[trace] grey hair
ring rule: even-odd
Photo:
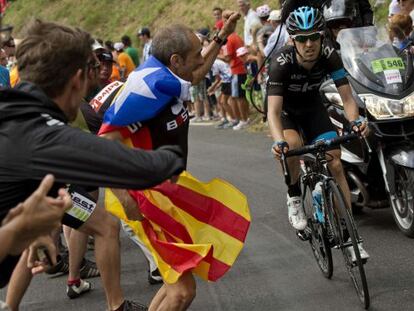
[[[177,54],[185,59],[192,47],[190,37],[193,32],[190,28],[184,25],[179,24],[175,24],[161,29],[156,33],[152,41],[151,50],[151,54],[166,66],[170,65],[170,59],[173,54]]]

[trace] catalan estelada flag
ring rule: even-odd
[[[179,98],[182,100],[190,100],[189,95],[189,90],[191,83],[180,78],[176,75],[167,67],[159,61],[152,55],[147,61],[142,64],[131,73],[123,86],[123,90],[119,94],[114,100],[113,104],[109,107],[104,116],[103,126],[128,126],[134,123],[149,120],[157,115],[170,103],[173,98]]]
[[[152,189],[143,191],[130,191],[130,194],[138,201],[142,214],[146,218],[142,221],[132,221],[128,220],[120,203],[108,188],[105,194],[105,205],[107,210],[128,224],[152,253],[165,283],[175,283],[184,271],[191,271],[205,280],[216,281],[226,273],[235,262],[243,247],[251,220],[247,199],[240,191],[230,184],[220,179],[214,179],[206,183],[199,181],[188,173],[184,171],[176,184],[168,181]]]

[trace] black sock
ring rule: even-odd
[[[301,191],[299,183],[299,181],[295,182],[297,183],[288,186],[288,193],[289,197],[301,196]]]

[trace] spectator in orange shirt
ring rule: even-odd
[[[124,45],[122,42],[118,42],[114,44],[114,48],[116,52],[117,56],[117,62],[119,66],[120,80],[121,81],[126,81],[126,80],[129,75],[135,68],[134,62],[133,62],[131,58],[128,54],[124,52]]]
[[[105,41],[105,48],[112,54],[113,58],[112,73],[110,77],[110,81],[112,82],[116,81],[120,81],[121,77],[120,76],[119,67],[117,63],[117,56],[113,46],[113,42],[108,40],[109,41]]]
[[[19,82],[20,82],[19,74],[17,68],[16,64],[11,70],[10,73],[10,83],[11,87],[13,87]]]

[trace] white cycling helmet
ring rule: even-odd
[[[258,14],[259,18],[267,17],[269,16],[271,11],[270,7],[266,4],[263,5],[258,7],[257,6],[256,13]]]

